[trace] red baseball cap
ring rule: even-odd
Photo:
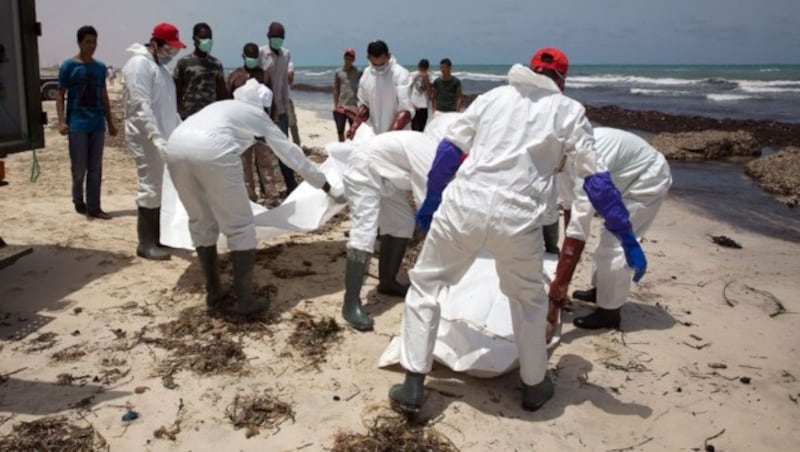
[[[569,65],[567,56],[560,50],[556,48],[549,47],[540,49],[534,54],[529,65],[533,69],[551,69],[563,75],[567,74]]]
[[[355,49],[351,48],[347,48],[344,53],[344,56],[351,56],[355,58],[356,54],[356,53]]]
[[[152,34],[152,38],[163,40],[173,48],[185,48],[186,46],[179,38],[179,34],[178,30],[174,25],[167,23],[160,23],[154,27]]]

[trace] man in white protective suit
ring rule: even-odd
[[[338,202],[344,202],[342,187],[332,187],[317,166],[307,159],[300,148],[293,144],[268,117],[264,110],[264,103],[268,97],[267,87],[251,79],[233,93],[235,100],[224,100],[213,103],[188,118],[171,135],[167,146],[166,159],[169,172],[179,197],[188,214],[190,232],[206,281],[206,303],[209,310],[217,309],[223,296],[217,265],[217,243],[220,231],[226,236],[233,266],[235,292],[238,299],[238,312],[243,315],[252,315],[268,309],[268,303],[252,295],[252,279],[257,241],[253,216],[246,188],[243,182],[243,169],[240,155],[255,142],[257,137],[263,139],[284,163],[302,175],[309,184],[322,189]]]
[[[124,79],[123,96],[125,115],[125,136],[128,147],[135,159],[137,170],[137,199],[138,211],[137,230],[138,238],[137,255],[145,259],[158,260],[170,260],[170,254],[158,245],[162,185],[164,174],[163,154],[170,134],[181,122],[177,109],[175,85],[170,71],[166,66],[185,45],[180,41],[177,27],[167,23],[155,25],[150,42],[146,45],[133,44],[126,51],[132,55],[122,70]]]
[[[672,183],[670,168],[664,156],[644,140],[632,133],[612,128],[596,128],[594,132],[597,155],[609,171],[614,183],[622,193],[622,200],[629,213],[635,235],[640,238],[647,232],[658,212]],[[574,326],[585,329],[620,328],[620,310],[627,300],[631,288],[632,272],[626,265],[624,251],[619,242],[608,230],[603,230],[594,253],[593,289],[573,292],[573,298],[597,304],[597,308],[592,314],[574,319]],[[560,309],[566,304],[569,284],[590,233],[590,226],[594,210],[575,173],[574,161],[568,159],[562,172],[557,175],[558,189],[561,198],[572,207],[564,212],[566,234],[555,277],[550,287],[551,310],[548,321],[554,322]]]
[[[411,412],[419,411],[424,398],[424,380],[431,367],[441,308],[437,299],[441,291],[460,280],[482,248],[494,256],[501,291],[509,300],[514,336],[518,351],[522,384],[522,408],[533,411],[539,408],[554,394],[553,384],[546,375],[547,357],[545,334],[548,300],[544,287],[542,227],[553,199],[554,175],[562,159],[569,155],[574,159],[577,177],[585,178],[584,187],[593,205],[606,222],[606,227],[623,240],[629,264],[642,276],[646,266],[644,255],[635,237],[620,195],[595,153],[592,129],[581,104],[561,94],[568,68],[567,57],[559,49],[543,48],[534,54],[529,68],[518,64],[509,69],[509,85],[496,88],[478,97],[452,125],[439,145],[428,178],[426,198],[417,213],[416,222],[420,229],[429,231],[416,265],[409,273],[411,286],[406,297],[401,336],[400,361],[406,372],[404,383],[391,387],[389,397],[394,407]],[[459,166],[465,153],[470,156]]]
[[[408,243],[414,232],[414,214],[406,195],[410,189],[418,203],[424,199],[428,171],[433,161],[437,146],[448,126],[458,117],[458,113],[440,114],[430,122],[424,133],[413,131],[395,131],[382,134],[355,145],[344,170],[344,188],[350,209],[351,225],[347,247],[347,260],[345,278],[345,291],[342,313],[343,318],[355,329],[365,331],[373,330],[373,321],[362,307],[360,293],[369,259],[374,250],[376,237],[380,228],[379,281],[377,291],[382,294],[405,297],[408,287],[397,282],[396,277],[401,265]]]
[[[347,134],[348,138],[352,139],[360,125],[364,122],[368,122],[377,135],[388,131],[410,129],[410,123],[416,110],[410,98],[410,89],[412,81],[410,74],[405,68],[401,66],[389,52],[388,46],[382,41],[375,41],[368,44],[367,53],[370,66],[364,70],[359,82],[359,86],[357,94],[358,109],[353,122]]]

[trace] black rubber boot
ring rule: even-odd
[[[205,278],[206,298],[206,305],[208,310],[212,311],[217,309],[224,296],[221,284],[218,267],[217,250],[216,246],[210,246],[208,247],[197,247],[196,250],[201,267]]]
[[[392,386],[389,392],[390,401],[393,407],[407,413],[414,413],[419,412],[422,406],[424,397],[424,386],[425,374],[410,372],[406,372],[404,383]]]
[[[379,272],[379,284],[377,288],[378,293],[393,296],[404,297],[408,290],[409,286],[397,282],[396,277],[401,265],[408,245],[409,239],[396,237],[388,235],[383,235],[380,239]]]
[[[554,393],[554,385],[547,374],[543,381],[535,385],[530,385],[522,384],[522,409],[529,411],[535,411],[542,407],[545,403],[553,397]]]
[[[596,303],[597,292],[597,288],[592,288],[585,290],[577,290],[572,293],[572,298],[582,301],[590,303]]]
[[[355,249],[347,248],[347,257],[345,279],[345,289],[344,300],[342,310],[342,315],[349,325],[355,329],[361,331],[371,331],[374,327],[374,323],[362,306],[360,295],[366,269],[370,257],[370,253]]]
[[[558,242],[559,240],[559,225],[558,221],[552,224],[543,226],[543,233],[545,248],[545,252],[553,254],[559,254]]]
[[[160,208],[151,209],[139,206],[138,211],[137,230],[139,243],[137,249],[137,256],[151,260],[167,260],[171,259],[171,255],[166,251],[158,247],[160,214]]]
[[[594,312],[586,316],[575,318],[573,321],[574,326],[579,328],[592,330],[599,329],[617,329],[620,327],[621,319],[620,313],[621,309],[610,309],[597,308]]]
[[[264,299],[255,297],[253,293],[253,270],[255,262],[255,250],[231,251],[231,260],[233,264],[234,280],[234,287],[238,300],[238,313],[244,316],[251,316],[266,311],[269,307],[269,302]]]

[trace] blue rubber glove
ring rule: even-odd
[[[436,194],[441,200],[441,194],[452,179],[456,173],[461,163],[463,153],[455,144],[444,138],[438,145],[435,157],[428,175],[427,188],[427,194]]]
[[[605,227],[619,239],[623,247],[627,263],[634,271],[633,282],[637,282],[645,275],[647,264],[644,253],[634,233],[629,217],[629,212],[623,203],[621,195],[608,172],[601,172],[585,178],[583,187],[592,205],[605,222]]]
[[[598,213],[605,221],[605,227],[616,236],[628,231],[632,231],[632,226],[629,219],[629,213],[622,201],[621,195],[608,172],[597,173],[585,178],[583,187],[592,205]]]
[[[416,225],[418,229],[427,232],[430,228],[433,215],[438,208],[441,202],[441,195],[436,196],[430,193],[428,195],[417,212],[416,217]]]
[[[640,279],[644,276],[647,267],[647,263],[645,255],[635,235],[631,229],[617,235],[622,245],[627,263],[634,271],[633,281],[638,283]]]

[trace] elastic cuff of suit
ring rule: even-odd
[[[348,260],[350,260],[361,263],[366,263],[370,258],[372,253],[354,248],[346,247],[346,256]]]

